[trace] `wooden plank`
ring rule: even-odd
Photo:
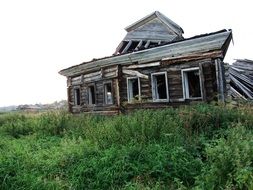
[[[203,68],[203,63],[199,63],[199,67],[200,81],[201,90],[202,92],[201,91],[203,101],[206,101],[206,93],[205,80]]]
[[[142,46],[143,42],[141,39],[139,43],[136,47],[135,50],[137,50]]]
[[[160,62],[151,62],[153,63],[140,64],[136,65],[132,65],[124,67],[122,68],[125,69],[136,69],[140,68],[153,67],[161,65],[160,64]]]
[[[122,52],[122,54],[126,53],[130,46],[131,46],[132,42],[132,40],[130,40],[127,45]]]
[[[222,51],[212,51],[214,52],[197,53],[193,53],[185,55],[181,55],[173,57],[167,57],[162,59],[163,62],[161,63],[166,64],[171,64],[179,62],[185,62],[195,60],[199,60],[205,58],[212,58],[223,57]]]
[[[150,44],[150,40],[148,40],[144,47],[147,48],[148,48],[149,44]]]
[[[225,101],[224,88],[224,78],[222,70],[222,65],[221,65],[222,63],[220,59],[215,59],[216,76],[217,86],[218,97],[219,101],[223,102]]]
[[[130,70],[124,69],[121,71],[125,74],[138,77],[146,79],[148,79],[148,75],[145,75],[137,71],[133,70]]]

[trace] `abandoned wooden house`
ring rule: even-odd
[[[209,101],[215,99],[224,100],[226,93],[226,83],[224,77],[224,66],[223,61],[232,37],[232,30],[226,30],[200,35],[185,39],[183,36],[184,31],[180,26],[159,12],[157,11],[126,27],[127,34],[116,49],[115,53],[111,56],[93,60],[61,70],[59,73],[67,77],[67,89],[69,110],[73,113],[88,112],[106,114],[116,114],[138,108],[159,108],[184,104],[188,104],[195,101]]]

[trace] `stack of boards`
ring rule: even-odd
[[[230,78],[231,94],[232,98],[238,98],[246,100],[253,100],[253,62],[252,60],[242,59],[237,59],[231,66],[230,64],[229,73]]]

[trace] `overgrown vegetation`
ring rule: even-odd
[[[159,111],[147,110],[137,111],[129,115],[122,115],[110,117],[81,115],[75,116],[62,112],[43,113],[38,115],[0,114],[0,189],[110,189],[213,189],[253,189],[253,108],[249,105],[240,106],[236,108],[213,105],[200,104],[194,106],[160,110]]]

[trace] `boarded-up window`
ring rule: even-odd
[[[184,98],[187,99],[197,99],[202,97],[201,91],[200,80],[199,68],[197,67],[198,68],[194,67],[196,68],[183,69],[182,72],[182,81],[184,94]]]
[[[110,83],[105,83],[104,86],[104,100],[105,104],[113,104],[113,99],[112,88],[112,84]]]
[[[169,99],[168,90],[167,73],[165,72],[160,72],[158,73],[154,73],[151,75],[152,89],[152,93],[153,101],[168,101]]]
[[[80,88],[75,88],[74,91],[74,101],[75,105],[80,105]]]
[[[127,78],[127,90],[128,98],[128,102],[132,102],[134,100],[140,100],[140,95],[141,97],[140,90],[140,82],[139,78]]]
[[[91,86],[89,86],[88,89],[88,104],[91,105],[95,104],[95,100],[96,102],[95,97],[95,86],[93,85]]]

